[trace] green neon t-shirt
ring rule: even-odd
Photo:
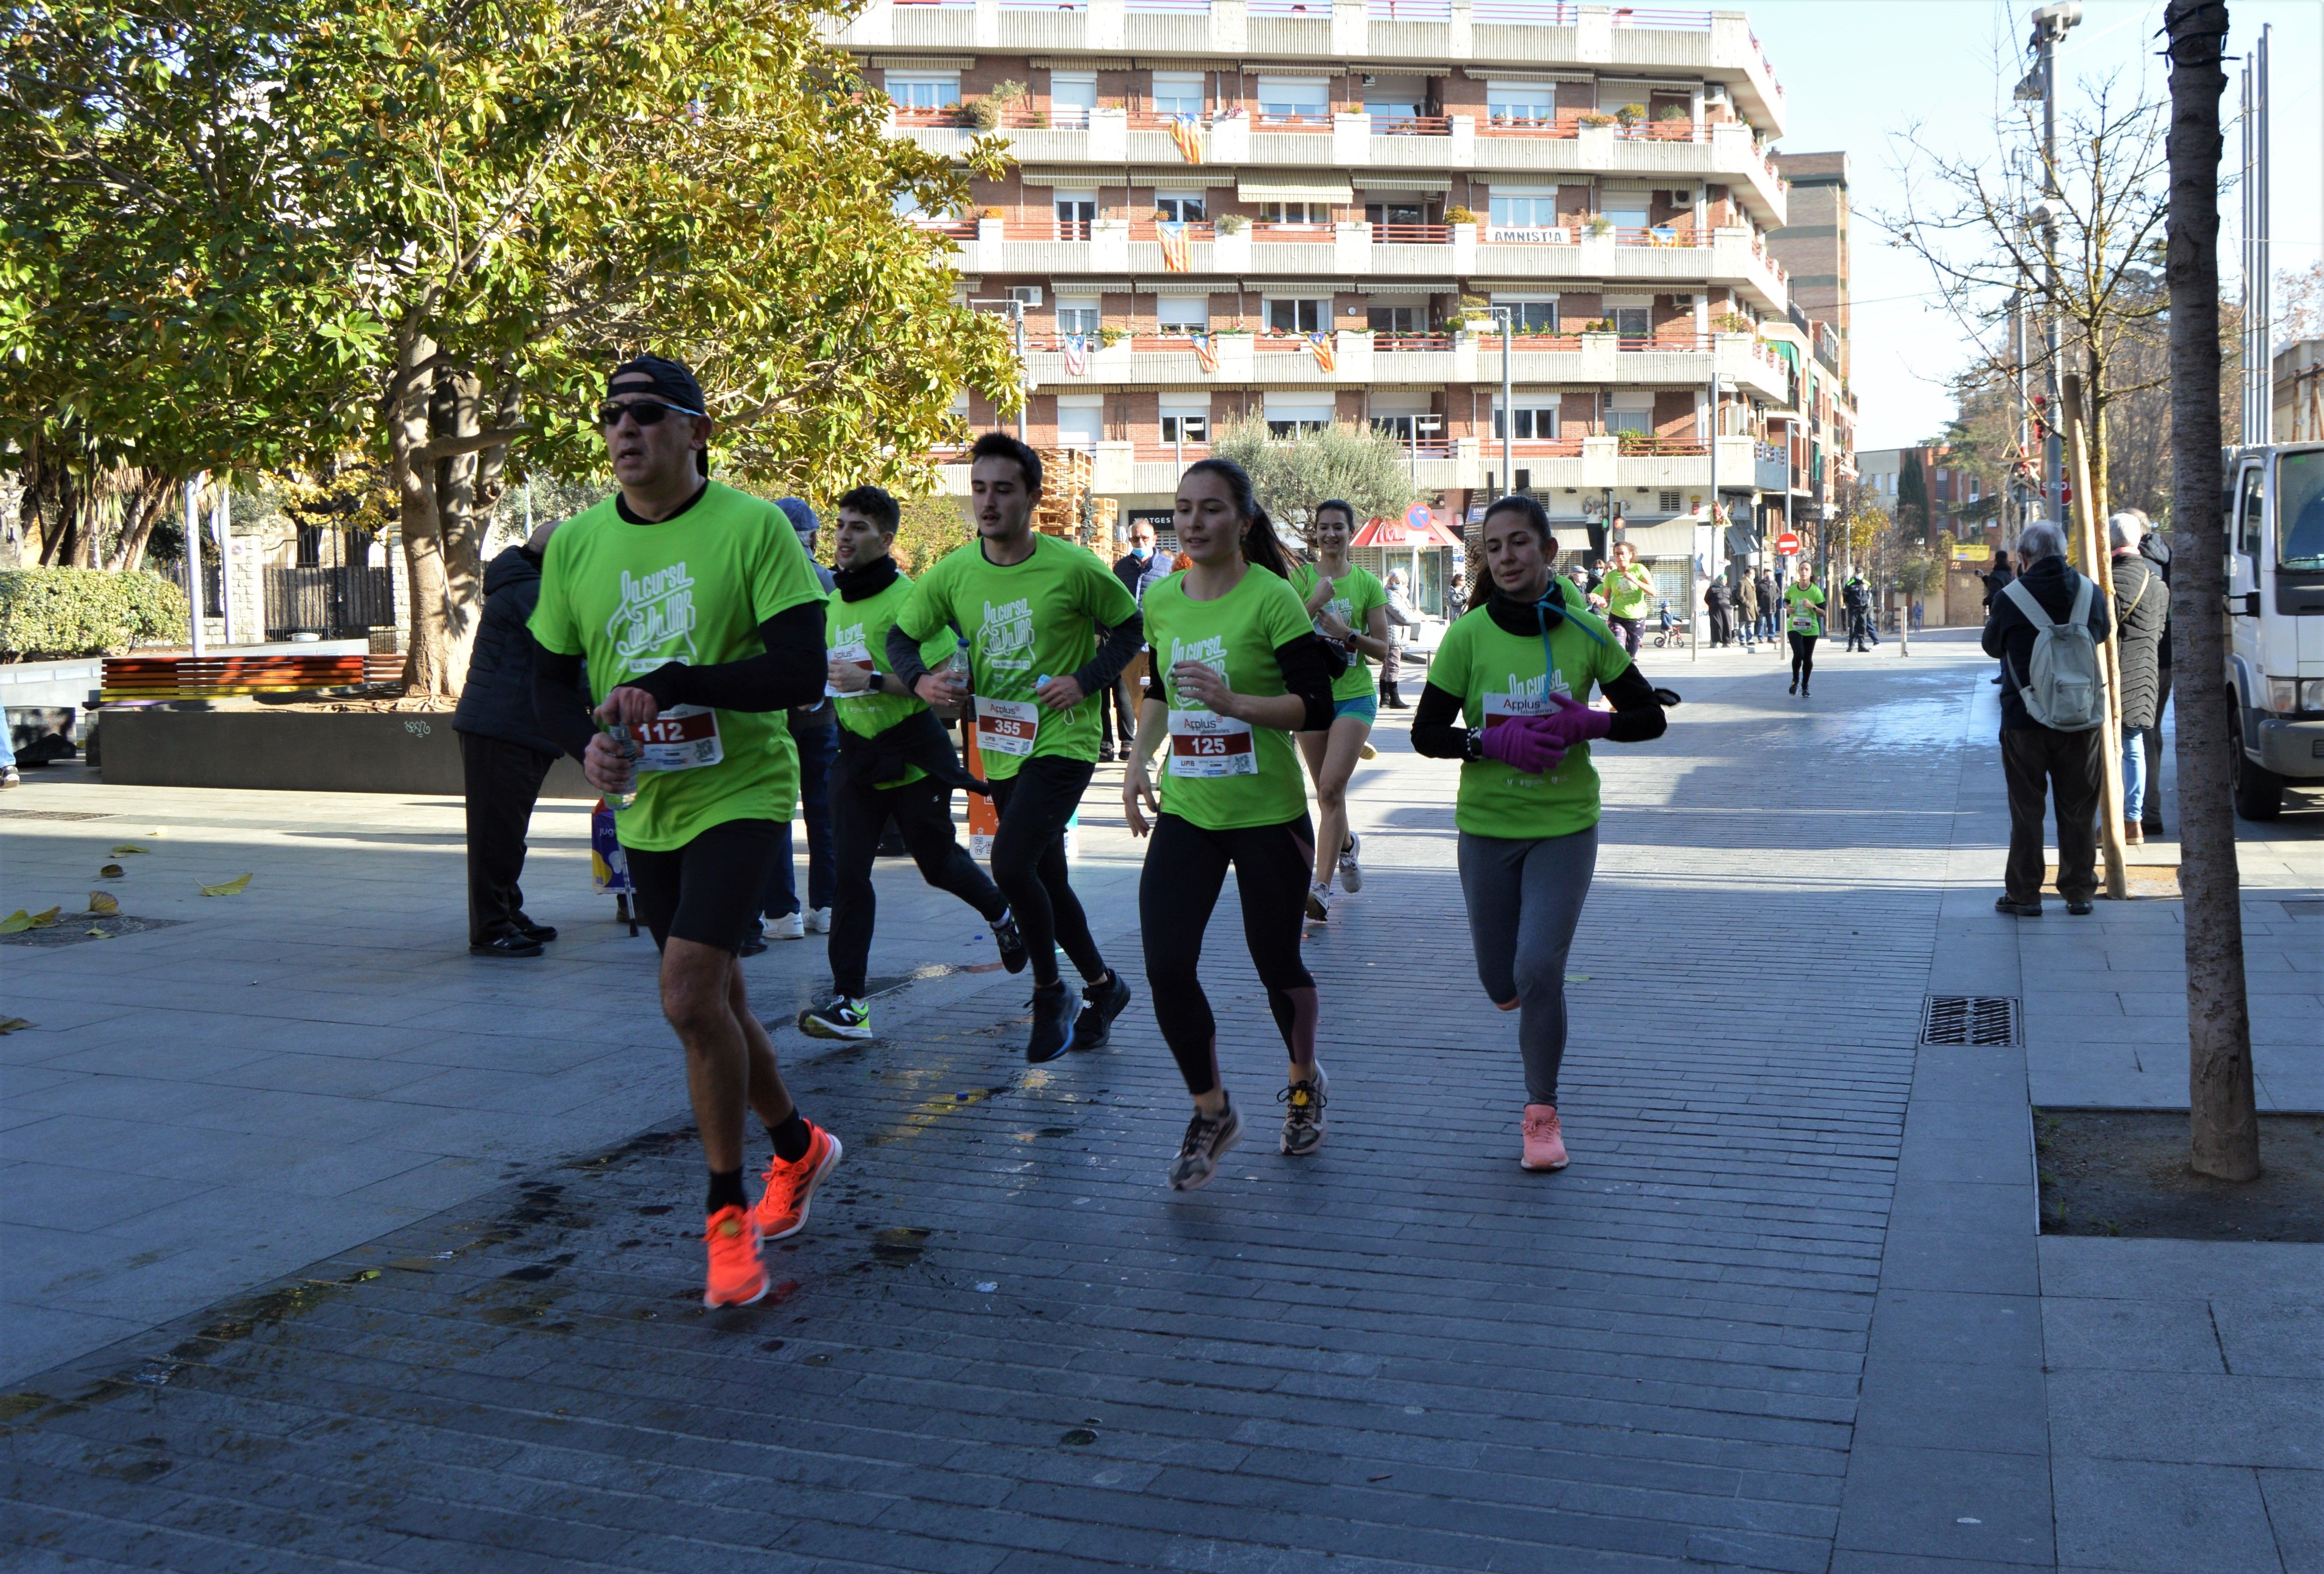
[[[1010,780],[1027,758],[1056,756],[1094,762],[1099,753],[1102,695],[1091,695],[1067,712],[1054,712],[1034,696],[1040,677],[1072,676],[1094,658],[1098,626],[1119,627],[1138,614],[1138,605],[1108,566],[1089,551],[1053,537],[1036,534],[1031,556],[1006,567],[989,562],[980,538],[947,555],[918,582],[894,624],[915,640],[929,641],[951,626],[963,630],[970,641],[982,764],[988,780]]]
[[[1162,809],[1204,829],[1221,830],[1284,824],[1299,818],[1307,807],[1305,778],[1289,732],[1228,719],[1179,699],[1172,672],[1181,660],[1203,663],[1222,671],[1235,694],[1265,697],[1287,693],[1276,651],[1313,630],[1301,598],[1289,584],[1265,568],[1250,567],[1231,592],[1213,601],[1197,602],[1186,596],[1183,571],[1148,589],[1144,601],[1146,635],[1160,685],[1158,692],[1170,712],[1170,741],[1156,763]]]
[[[1630,666],[1630,659],[1601,619],[1574,611],[1548,635],[1546,657],[1542,636],[1509,634],[1481,608],[1465,614],[1448,629],[1429,669],[1427,683],[1462,699],[1465,725],[1489,729],[1515,715],[1549,712],[1545,692],[1562,693],[1586,703],[1593,685],[1601,687]],[[1600,816],[1600,784],[1586,741],[1569,750],[1558,768],[1545,773],[1526,773],[1490,758],[1463,763],[1456,802],[1455,824],[1462,833],[1524,841],[1570,834],[1597,824]]]
[[[868,664],[876,674],[891,671],[885,651],[886,636],[912,594],[913,580],[900,574],[874,595],[850,603],[835,593],[827,599],[826,647],[829,657]],[[868,692],[837,695],[834,701],[840,723],[856,735],[872,739],[928,706],[916,696]],[[921,658],[933,670],[951,655],[954,642],[948,628],[921,643]],[[920,779],[926,773],[915,765],[892,781],[874,784],[881,787],[900,786]]]
[[[1820,635],[1822,631],[1821,609],[1828,598],[1821,586],[1795,581],[1786,587],[1784,595],[1789,614],[1789,630],[1805,635]]]
[[[1368,635],[1370,611],[1387,605],[1386,591],[1379,579],[1366,569],[1351,566],[1334,580],[1333,596],[1323,604],[1356,634]],[[1359,698],[1373,693],[1373,681],[1367,658],[1354,647],[1328,640],[1348,659],[1347,668],[1333,684],[1332,694],[1334,700]],[[1314,564],[1293,565],[1291,585],[1305,604],[1318,581],[1321,572]]]
[[[529,627],[546,650],[586,658],[594,703],[601,703],[610,689],[671,661],[708,667],[761,655],[761,623],[790,607],[824,599],[819,582],[786,516],[770,503],[711,481],[694,505],[667,521],[636,525],[622,520],[611,498],[575,517],[552,535],[543,562],[540,598]],[[635,802],[619,813],[615,824],[622,845],[647,851],[675,851],[713,825],[741,819],[789,820],[798,794],[798,761],[783,711],[760,713],[677,707],[656,724],[672,739],[669,756],[706,762],[638,773]]]
[[[1657,596],[1651,571],[1644,564],[1634,561],[1628,568],[1610,571],[1600,589],[1607,600],[1607,616],[1628,619],[1644,619],[1651,612]]]

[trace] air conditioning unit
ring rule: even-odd
[[[1043,303],[1043,287],[1029,285],[1006,287],[1006,298],[1028,308],[1039,308]]]
[[[1674,294],[1671,298],[1671,302],[1674,308],[1679,310],[1692,310],[1695,304],[1695,297],[1691,294]]]

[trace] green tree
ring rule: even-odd
[[[1256,498],[1277,522],[1304,535],[1315,503],[1333,497],[1351,503],[1360,523],[1373,517],[1400,515],[1418,494],[1411,475],[1409,456],[1391,437],[1358,425],[1342,423],[1293,438],[1273,438],[1263,420],[1250,419],[1227,424],[1213,437],[1213,455],[1235,461],[1251,475]]]
[[[1895,509],[1899,526],[1906,534],[1923,542],[1927,540],[1930,520],[1930,503],[1923,465],[1918,451],[1907,451],[1904,457],[1897,483]]]

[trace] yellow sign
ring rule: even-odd
[[[1991,548],[1986,545],[1980,544],[1956,544],[1952,549],[1952,561],[1957,564],[1963,563],[1985,563],[1990,561]]]

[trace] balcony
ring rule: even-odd
[[[1784,94],[1742,13],[1642,9],[1551,0],[1104,0],[1032,5],[995,0],[872,1],[855,18],[822,28],[831,42],[858,51],[1084,54],[1099,57],[1188,55],[1344,67],[1351,62],[1431,61],[1456,67],[1523,61],[1529,69],[1563,67],[1706,78],[1725,83],[1751,123],[1772,141],[1784,133]]]

